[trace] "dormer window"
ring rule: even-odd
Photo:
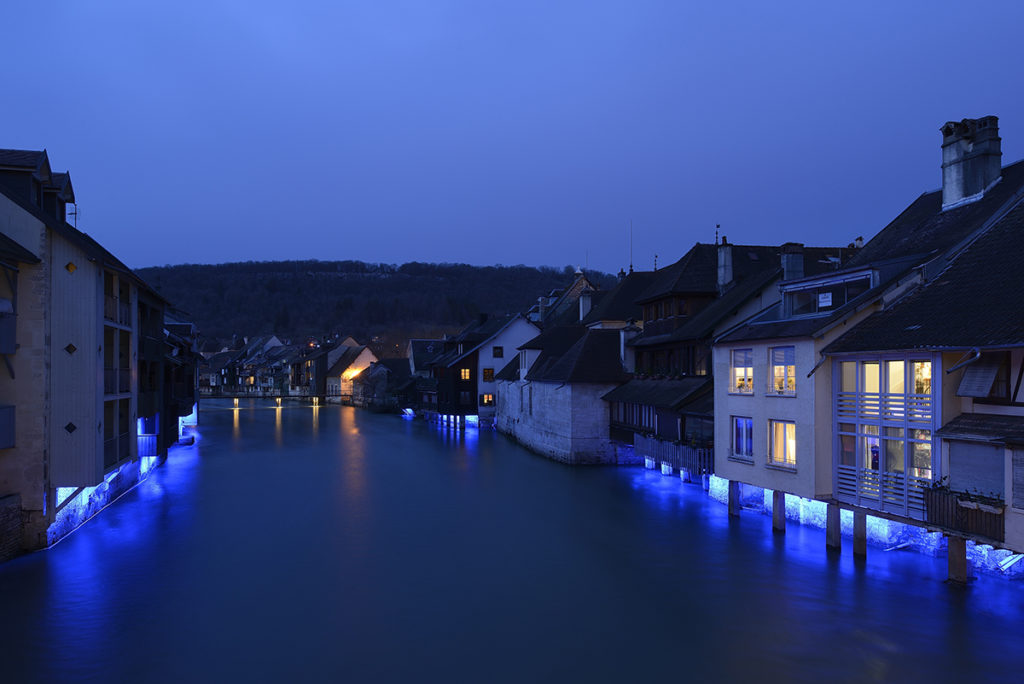
[[[786,311],[788,316],[799,316],[827,314],[854,300],[869,289],[871,285],[871,276],[866,274],[838,282],[816,283],[785,291]]]

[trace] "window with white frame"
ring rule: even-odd
[[[774,465],[796,467],[796,454],[795,423],[791,421],[769,420],[769,462]]]
[[[736,349],[731,351],[731,359],[730,372],[731,378],[730,393],[747,394],[753,394],[753,349]]]
[[[732,440],[733,444],[733,456],[743,459],[751,460],[753,457],[753,419],[749,417],[733,416],[732,420],[733,436]]]
[[[795,395],[796,391],[795,382],[795,347],[791,346],[775,347],[769,349],[770,379],[771,386],[768,392],[778,395]]]

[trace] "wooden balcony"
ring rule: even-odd
[[[971,499],[965,494],[950,491],[945,488],[928,488],[924,492],[927,522],[942,528],[1000,542],[1004,541],[1005,532],[1004,515],[1004,505],[996,502],[981,502]]]

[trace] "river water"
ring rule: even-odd
[[[488,429],[452,435],[426,423],[344,408],[245,402],[236,412],[228,402],[205,402],[196,446],[174,449],[164,467],[55,547],[0,566],[0,682],[190,682],[493,681],[648,681],[668,676],[677,681],[1014,681],[1024,664],[1024,585],[983,576],[964,589],[946,585],[944,559],[871,548],[866,562],[854,562],[848,540],[841,556],[825,553],[823,532],[791,524],[785,536],[772,535],[770,517],[748,513],[735,520],[696,486],[640,468],[573,468],[539,458]]]

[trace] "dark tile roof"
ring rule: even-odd
[[[576,324],[547,328],[538,335],[518,347],[521,350],[548,350],[560,355],[576,342],[586,329],[582,325]]]
[[[542,366],[540,358],[530,370],[526,378],[532,381],[566,383],[613,383],[624,382],[629,379],[629,374],[623,369],[620,356],[620,333],[616,330],[602,330],[586,329],[581,338],[563,354]]]
[[[28,169],[34,170],[40,167],[46,159],[46,154],[45,150],[41,151],[27,150],[0,149],[0,166]]]
[[[518,357],[513,357],[495,376],[495,380],[511,381],[515,381],[519,380],[519,361]]]
[[[935,433],[942,438],[1003,443],[1019,444],[1024,443],[1024,417],[1019,416],[975,413],[965,413],[954,418]]]
[[[592,300],[592,308],[582,321],[586,325],[605,320],[615,321],[642,320],[643,316],[643,308],[637,301],[641,294],[647,290],[656,279],[656,273],[651,271],[636,271],[628,274],[611,289],[599,297]]]
[[[679,261],[656,272],[657,276],[653,284],[638,298],[637,302],[644,303],[672,294],[684,294],[701,293],[714,294],[718,292],[718,257],[719,245],[702,243],[697,243]],[[781,246],[731,245],[733,278],[737,283],[751,275],[781,266]],[[818,275],[835,269],[837,265],[851,258],[854,250],[840,247],[803,247],[805,275]]]
[[[850,266],[867,265],[880,260],[903,256],[939,252],[952,247],[978,229],[1024,187],[1024,160],[1002,168],[1002,179],[986,193],[982,199],[947,211],[942,211],[942,189],[923,194],[864,246],[849,262]]]
[[[412,358],[413,365],[418,369],[422,369],[444,351],[444,341],[437,339],[410,339],[410,351]]]
[[[1002,348],[1024,345],[1024,272],[1021,268],[1021,256],[1024,252],[1024,201],[954,258],[949,266],[928,283],[882,311],[872,315],[825,348],[828,353],[932,348],[968,349],[975,347]]]
[[[40,259],[30,251],[8,236],[0,233],[0,259],[12,263],[34,264],[39,263]]]
[[[733,314],[749,300],[782,276],[781,268],[763,270],[744,279],[697,313],[681,326],[670,333],[647,337],[642,335],[632,341],[631,346],[644,347],[690,340],[703,340],[709,338],[717,327],[726,319]]]
[[[711,387],[712,380],[711,376],[695,376],[679,379],[632,379],[625,384],[609,392],[602,397],[605,401],[645,405],[672,410],[676,410],[690,400],[697,394]]]

